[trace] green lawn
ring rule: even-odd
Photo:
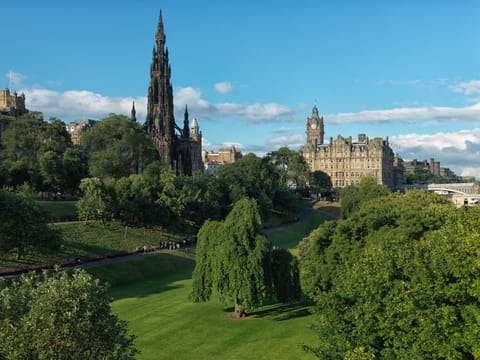
[[[313,209],[308,212],[305,218],[298,222],[284,226],[276,227],[265,230],[265,232],[269,239],[276,245],[283,248],[288,249],[295,255],[297,255],[296,245],[313,230],[317,228],[322,222],[332,219],[323,213]]]
[[[163,231],[162,228],[147,229],[141,228],[127,228],[116,222],[112,222],[105,226],[100,222],[93,222],[85,225],[83,222],[71,222],[52,224],[51,226],[58,229],[62,232],[63,242],[60,249],[54,252],[42,252],[33,250],[27,253],[22,260],[17,261],[14,254],[0,254],[0,268],[19,268],[27,265],[34,264],[50,263],[51,264],[69,261],[75,258],[86,259],[92,257],[128,251],[134,249],[138,246],[149,245],[159,245],[159,242],[168,239],[182,239],[187,235],[177,234],[170,234]]]
[[[273,305],[262,307],[247,319],[235,320],[230,317],[230,308],[227,312],[223,305],[216,300],[206,303],[192,303],[188,298],[192,283],[191,276],[194,265],[193,255],[179,252],[143,256],[131,261],[91,268],[88,271],[111,284],[110,293],[114,300],[112,304],[113,311],[121,318],[128,321],[130,330],[137,336],[136,345],[142,352],[137,359],[314,359],[300,348],[303,343],[314,343],[315,339],[313,332],[308,329],[314,315],[309,314],[310,304],[304,303],[289,305]]]
[[[77,216],[76,201],[38,201],[40,207],[44,209],[47,213],[49,217],[49,221],[52,222],[69,221],[76,220]]]
[[[130,261],[103,266],[90,268],[90,272],[111,284],[110,293],[113,298],[112,309],[120,318],[128,321],[130,330],[137,336],[136,345],[142,352],[137,359],[206,359],[210,360],[277,359],[313,359],[314,357],[302,350],[301,344],[315,344],[316,337],[309,327],[315,315],[311,314],[312,305],[306,300],[297,304],[283,304],[265,305],[245,319],[235,320],[230,317],[232,309],[228,309],[215,298],[207,303],[192,303],[188,298],[192,284],[191,276],[194,266],[194,258],[192,253],[172,252],[144,256]],[[298,242],[328,217],[312,209],[303,220],[297,223],[268,230],[267,234],[274,244],[293,250]]]

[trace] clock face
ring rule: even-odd
[[[317,125],[315,122],[310,125],[311,129],[316,129]]]

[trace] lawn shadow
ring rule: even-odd
[[[179,281],[191,279],[194,266],[194,259],[180,255],[182,254],[159,253],[151,255],[136,257],[125,261],[88,268],[87,271],[91,273],[102,281],[109,284],[109,295],[116,300],[127,298],[144,297],[162,292],[181,288],[182,286],[174,283]]]
[[[312,308],[313,302],[302,301],[297,303],[285,303],[267,306],[259,310],[258,310],[248,314],[255,317],[270,317],[276,321],[281,321],[308,316],[312,314]]]
[[[260,318],[269,317],[276,321],[281,321],[308,316],[313,313],[313,307],[315,303],[311,300],[304,296],[299,302],[293,303],[280,303],[268,302],[258,309],[247,313],[247,318]],[[223,310],[227,313],[233,313],[234,309],[233,307],[228,307]]]

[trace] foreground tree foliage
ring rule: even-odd
[[[24,186],[15,192],[0,188],[0,250],[4,252],[15,251],[17,260],[21,258],[26,253],[28,249],[45,250],[55,250],[60,244],[60,236],[58,232],[47,225],[47,215],[40,207],[34,198],[29,188]]]
[[[391,194],[364,202],[348,219],[323,224],[300,244],[300,253],[303,288],[318,304],[318,319],[314,327],[319,339],[317,344],[305,347],[320,359],[373,359],[471,359],[480,357],[480,286],[478,280],[480,276],[480,230],[478,226],[480,208],[456,208],[446,200],[429,193],[417,191],[403,194]]]
[[[297,265],[291,254],[281,251],[273,255],[273,248],[267,238],[259,232],[261,220],[256,200],[242,198],[236,204],[223,222],[207,221],[199,231],[196,254],[196,265],[193,275],[193,288],[191,297],[196,302],[209,300],[214,289],[220,296],[221,300],[225,303],[233,303],[235,307],[235,317],[244,317],[245,312],[258,307],[265,296],[274,296],[280,301],[298,300],[300,293]],[[271,277],[275,269],[276,278]],[[280,280],[279,275],[284,275]]]
[[[71,276],[64,272],[45,273],[41,276],[25,275],[9,283],[0,283],[0,359],[40,359],[134,359],[137,351],[133,346],[134,337],[129,335],[126,323],[111,313],[105,286],[83,270],[75,270]]]

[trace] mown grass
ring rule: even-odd
[[[332,219],[324,213],[314,210],[310,210],[306,214],[305,218],[298,222],[268,229],[264,231],[268,238],[277,246],[290,250],[295,255],[297,255],[297,251],[296,246],[303,238],[309,235],[311,231],[315,229],[322,223],[327,220]]]
[[[48,216],[49,222],[53,222],[70,221],[75,220],[78,218],[77,214],[76,201],[38,201],[39,205],[47,212]]]
[[[136,345],[141,351],[138,360],[159,359],[178,359],[238,360],[251,359],[267,360],[314,359],[312,355],[303,351],[302,345],[316,343],[315,333],[308,328],[313,321],[312,305],[307,299],[295,304],[266,304],[258,309],[245,319],[235,320],[231,317],[232,308],[227,308],[214,296],[209,303],[193,303],[188,298],[191,291],[194,260],[192,253],[172,252],[167,253],[143,256],[134,260],[88,269],[94,275],[111,284],[109,292],[113,299],[112,309],[120,318],[128,321],[130,331],[137,336]],[[312,210],[299,222],[266,231],[267,235],[275,245],[284,247],[294,252],[298,242],[329,217],[324,214]]]
[[[180,252],[174,252],[143,256],[134,260],[104,266],[94,267],[87,270],[102,280],[112,283],[109,293],[113,298],[112,309],[120,318],[128,321],[130,331],[137,336],[135,344],[141,351],[137,359],[213,359],[260,359],[312,359],[313,357],[302,350],[301,345],[314,343],[315,335],[307,328],[313,320],[310,310],[311,305],[307,302],[295,304],[277,304],[263,306],[246,319],[235,320],[230,317],[232,309],[228,309],[215,298],[207,303],[193,303],[188,298],[192,284],[191,276],[194,266],[194,260],[191,254]]]

